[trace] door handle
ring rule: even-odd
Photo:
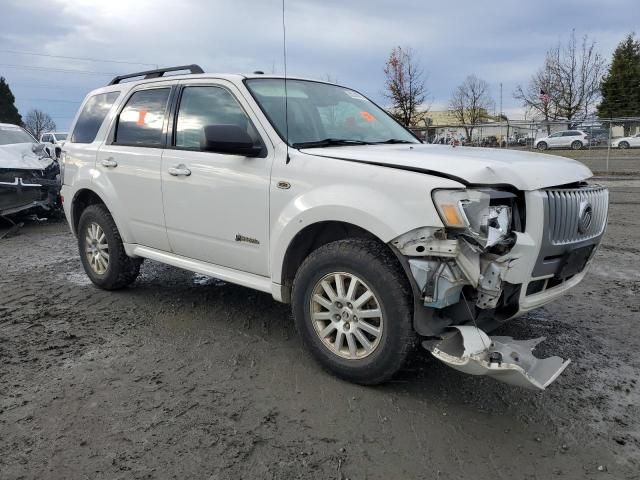
[[[111,157],[101,160],[101,165],[108,168],[114,168],[118,166],[118,162]]]
[[[190,176],[191,174],[191,170],[187,168],[184,164],[180,164],[175,167],[171,167],[168,169],[168,173],[173,176]]]

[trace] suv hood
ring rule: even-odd
[[[21,143],[19,144],[0,145],[0,169],[25,169],[30,170],[41,169],[45,169],[53,163],[52,158],[45,156],[40,156],[32,151],[33,143]]]
[[[312,155],[380,165],[395,168],[402,168],[450,178],[464,184],[511,185],[520,190],[533,190],[581,181],[591,177],[592,173],[584,164],[568,158],[544,154],[511,150],[474,147],[457,147],[423,144],[401,145],[370,145],[304,149],[300,152]]]

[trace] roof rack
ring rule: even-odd
[[[165,73],[170,72],[186,70],[189,70],[191,74],[200,74],[204,73],[203,69],[198,65],[192,64],[190,65],[176,66],[138,72],[135,73],[117,76],[112,79],[108,85],[112,85],[119,84],[123,80],[142,76],[146,79],[158,78],[164,76]]]

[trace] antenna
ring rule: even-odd
[[[283,42],[284,77],[285,103],[285,133],[286,155],[286,164],[289,164],[290,161],[289,150],[288,151],[289,146],[288,111],[288,103],[287,80],[287,62],[286,39],[285,7],[285,0],[282,0],[282,20]]]

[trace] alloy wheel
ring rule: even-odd
[[[85,242],[85,254],[91,268],[97,275],[102,275],[107,271],[109,263],[109,247],[105,233],[100,225],[92,221],[86,229]]]
[[[366,283],[354,274],[343,272],[334,272],[326,275],[318,281],[313,290],[310,302],[311,319],[316,333],[326,348],[336,355],[349,360],[362,359],[373,353],[379,346],[384,326],[384,321],[380,304],[374,293]]]

